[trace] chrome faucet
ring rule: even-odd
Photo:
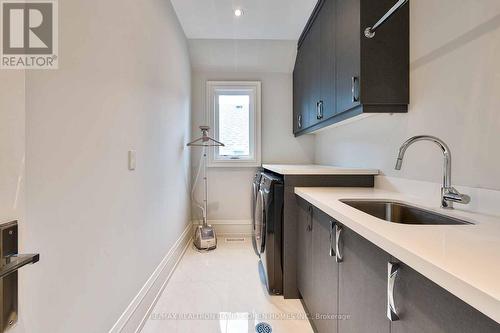
[[[441,190],[441,208],[453,209],[453,203],[455,202],[464,204],[468,204],[471,198],[467,195],[459,193],[451,184],[451,153],[449,147],[440,139],[436,137],[427,135],[422,135],[420,136],[415,136],[404,142],[400,148],[395,168],[397,170],[401,170],[404,156],[408,147],[414,143],[420,141],[431,141],[438,145],[442,151],[444,155],[443,182]]]

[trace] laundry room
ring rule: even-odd
[[[500,153],[500,0],[232,0],[0,0],[0,333],[199,333],[500,333]]]

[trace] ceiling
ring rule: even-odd
[[[194,71],[225,72],[266,72],[289,73],[293,70],[296,52],[296,41],[282,40],[262,40],[196,39],[188,39],[191,65]]]
[[[286,40],[298,40],[301,32],[317,1],[318,0],[171,0],[186,35],[188,39],[263,39]],[[234,16],[234,10],[242,8],[244,14],[240,17]]]

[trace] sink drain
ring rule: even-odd
[[[272,332],[272,328],[271,325],[267,324],[268,323],[260,322],[262,323],[258,323],[255,328],[257,333],[270,333]]]

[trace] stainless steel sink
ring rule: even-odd
[[[470,222],[437,213],[394,201],[384,200],[375,200],[345,199],[340,201],[354,208],[373,216],[393,223],[417,225],[472,225],[475,224]]]

